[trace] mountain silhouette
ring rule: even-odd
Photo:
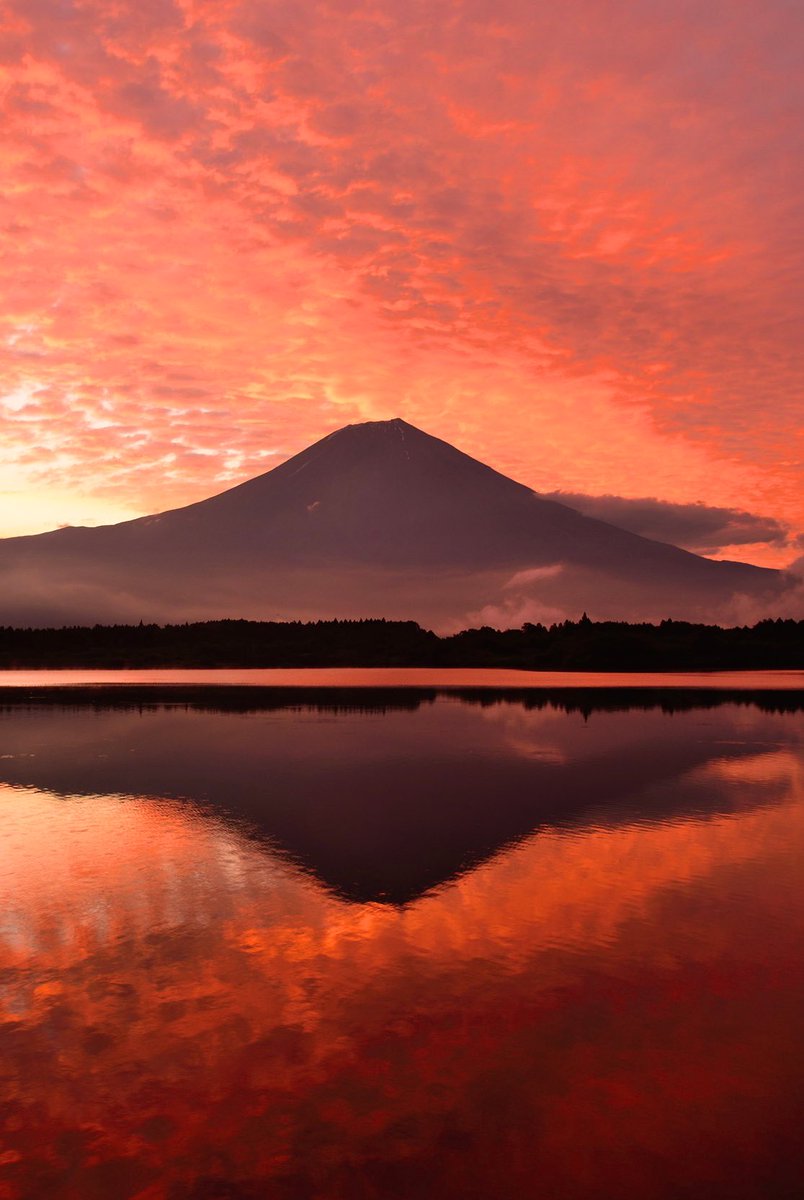
[[[398,419],[345,426],[267,473],[201,502],[104,528],[64,528],[44,534],[0,540],[0,621],[10,624],[238,616],[267,619],[374,616],[409,617],[433,624],[453,623],[500,603],[514,614],[516,598],[571,616],[587,607],[599,618],[714,617],[737,598],[771,607],[784,585],[782,573],[739,563],[719,562],[631,533],[544,498],[444,442]]]
[[[728,698],[710,699],[705,721],[694,709],[667,720],[659,706],[673,697],[657,693],[651,710],[599,712],[578,735],[579,718],[557,714],[550,704],[530,724],[523,698],[498,701],[491,721],[482,707],[431,694],[419,706],[385,707],[379,715],[330,704],[326,722],[319,715],[327,694],[285,701],[285,709],[252,709],[251,717],[186,703],[123,708],[107,689],[98,689],[107,699],[96,704],[86,693],[77,701],[11,705],[5,715],[0,784],[43,790],[75,801],[77,795],[155,797],[184,806],[192,823],[218,816],[281,850],[340,895],[358,902],[408,903],[426,891],[496,855],[504,847],[541,829],[658,822],[693,814],[697,819],[733,811],[735,794],[740,804],[771,803],[785,798],[785,780],[749,778],[744,789],[712,787],[700,770],[715,760],[732,764],[739,779],[739,763],[757,754],[757,735],[737,737],[734,730],[743,719]],[[761,721],[767,737],[779,724],[753,710],[751,722]]]

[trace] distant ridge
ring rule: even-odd
[[[345,617],[366,614],[412,618],[441,627],[498,608],[497,622],[576,614],[589,607],[597,616],[722,618],[764,604],[769,615],[787,583],[782,573],[743,564],[716,562],[593,519],[539,495],[443,441],[397,419],[344,426],[265,474],[198,503],[112,526],[63,529],[39,535],[0,540],[0,620],[10,624],[79,621],[195,619],[230,616],[267,619]]]

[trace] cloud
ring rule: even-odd
[[[713,555],[728,547],[767,545],[784,549],[794,549],[799,542],[787,524],[771,517],[765,517],[736,509],[710,506],[703,503],[682,504],[651,498],[627,498],[611,495],[594,496],[573,492],[557,491],[541,494],[544,498],[564,504],[586,515],[658,541],[670,543],[700,554]]]
[[[797,54],[804,11],[782,0],[765,3],[567,0],[557,12],[523,1],[298,0],[211,2],[9,0],[0,37],[5,96],[0,213],[6,263],[0,311],[0,374],[10,395],[29,387],[36,398],[25,414],[0,407],[0,469],[24,470],[31,494],[66,485],[88,498],[145,512],[200,498],[230,481],[235,460],[242,479],[261,470],[266,446],[283,457],[349,420],[401,414],[540,490],[657,492],[675,503],[764,512],[784,526],[804,523],[799,471],[804,253],[799,233],[804,164],[798,145],[804,90]],[[765,562],[784,553],[768,538]],[[209,454],[207,475],[198,475],[198,454]]]
[[[524,586],[547,579],[552,579],[559,575],[565,567],[561,562],[526,569],[516,572],[504,585],[506,589]]]

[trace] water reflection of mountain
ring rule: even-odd
[[[346,904],[260,846],[181,803],[118,797],[65,800],[42,792],[0,789],[7,853],[0,881],[0,1100],[16,1196],[132,1197],[149,1193],[180,1198],[422,1200],[501,1196],[661,1200],[796,1197],[802,1161],[798,1113],[802,1062],[801,862],[804,828],[794,757],[777,720],[778,750],[702,767],[712,788],[787,776],[787,801],[737,815],[546,833],[526,840],[471,873],[403,908]]]
[[[790,694],[644,693],[629,697],[587,692],[570,695],[411,692],[268,694],[217,689],[193,697],[160,694],[135,705],[121,687],[112,694],[84,691],[48,704],[38,702],[6,707],[2,720],[0,781],[17,786],[32,786],[65,796],[122,794],[188,800],[246,826],[255,837],[270,839],[344,898],[404,903],[538,829],[661,820],[683,814],[712,815],[776,801],[781,793],[778,780],[749,778],[741,788],[717,788],[706,775],[711,764],[755,759],[778,744],[779,722],[792,726],[803,699]]]

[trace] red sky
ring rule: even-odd
[[[190,502],[268,469],[331,430],[351,421],[401,416],[540,490],[643,497],[740,509],[790,525],[791,538],[717,551],[772,565],[792,560],[804,518],[801,478],[802,238],[802,7],[788,0],[566,0],[558,5],[529,0],[378,0],[372,3],[301,0],[7,0],[0,21],[3,121],[0,221],[4,246],[0,300],[0,534],[114,520]]]

